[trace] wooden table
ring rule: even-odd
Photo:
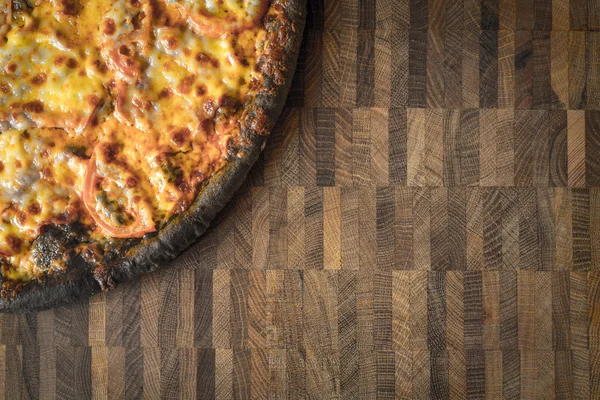
[[[597,0],[339,0],[311,1],[304,48],[289,102],[261,160],[230,206],[206,236],[165,270],[86,301],[37,314],[1,317],[0,390],[8,398],[172,398],[356,398],[563,398],[600,399],[600,188],[600,153],[600,6]]]

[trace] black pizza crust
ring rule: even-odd
[[[272,0],[271,7],[277,7],[279,18],[266,17],[265,25],[270,44],[269,54],[263,54],[258,66],[264,78],[262,87],[258,88],[246,105],[241,124],[241,133],[245,143],[240,150],[241,157],[235,157],[220,171],[208,180],[191,206],[172,220],[153,237],[140,240],[119,241],[120,256],[105,256],[98,262],[87,260],[79,254],[66,256],[66,270],[50,274],[39,280],[29,282],[18,288],[11,288],[12,293],[4,293],[0,299],[0,313],[20,313],[38,311],[71,302],[111,288],[118,284],[159,269],[198,239],[205,231],[218,212],[224,207],[241,185],[263,149],[269,133],[280,114],[285,103],[295,70],[306,17],[306,0]],[[49,232],[49,243],[41,245],[41,253],[50,255],[61,252],[60,244],[66,243],[79,233],[75,229],[72,233],[70,227],[67,231]],[[44,263],[43,256],[39,263]]]

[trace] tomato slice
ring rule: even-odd
[[[96,195],[95,183],[98,176],[95,151],[89,161],[84,179],[82,197],[83,201],[88,212],[98,226],[107,234],[116,238],[137,238],[142,237],[148,233],[156,232],[155,224],[148,213],[144,213],[134,208],[127,210],[127,213],[134,218],[133,223],[126,225],[116,225],[110,218],[97,211],[98,203]]]
[[[176,5],[183,15],[187,17],[188,22],[193,30],[199,35],[211,37],[218,37],[225,34],[238,33],[256,26],[262,19],[268,10],[269,4],[269,0],[259,0],[260,4],[258,5],[256,14],[245,20],[240,20],[234,17],[223,18],[215,16],[202,9],[193,12],[183,5],[179,4]]]

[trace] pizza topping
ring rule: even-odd
[[[109,199],[110,190],[117,187],[117,195],[121,194],[118,185],[106,185],[110,178],[98,175],[97,159],[95,155],[89,160],[82,191],[82,195],[86,208],[98,226],[106,233],[115,238],[125,238],[142,237],[148,233],[156,231],[155,225],[152,219],[151,205],[147,204],[140,206],[140,201],[134,201],[143,197],[138,196],[128,199],[124,196],[120,196],[123,202]],[[132,179],[137,182],[137,178],[131,176],[125,181],[130,183]],[[126,189],[133,189],[136,185],[126,184]],[[111,148],[109,152],[110,158],[114,156]]]
[[[257,82],[257,56],[265,47],[262,22],[269,5],[269,0],[225,0],[221,1],[169,0],[0,0],[0,261],[5,279],[27,280],[61,268],[57,261],[62,250],[49,247],[44,238],[52,232],[64,239],[74,223],[83,239],[64,250],[85,256],[91,242],[100,244],[92,252],[100,257],[114,239],[134,239],[143,237],[165,226],[173,215],[185,211],[193,202],[203,182],[221,169],[242,142],[239,121],[250,85]],[[43,256],[44,248],[54,255]]]
[[[236,34],[257,26],[267,11],[269,2],[268,0],[222,0],[218,1],[210,0],[205,1],[187,0],[162,0],[169,4],[175,4],[186,18],[187,22],[197,34],[205,36],[214,37],[230,34]]]

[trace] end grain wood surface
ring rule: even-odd
[[[591,0],[310,0],[308,24],[297,75],[285,110],[260,161],[238,194],[207,235],[165,270],[86,301],[36,314],[0,316],[0,396],[9,399],[65,398],[266,399],[309,398],[600,399],[600,2]]]

